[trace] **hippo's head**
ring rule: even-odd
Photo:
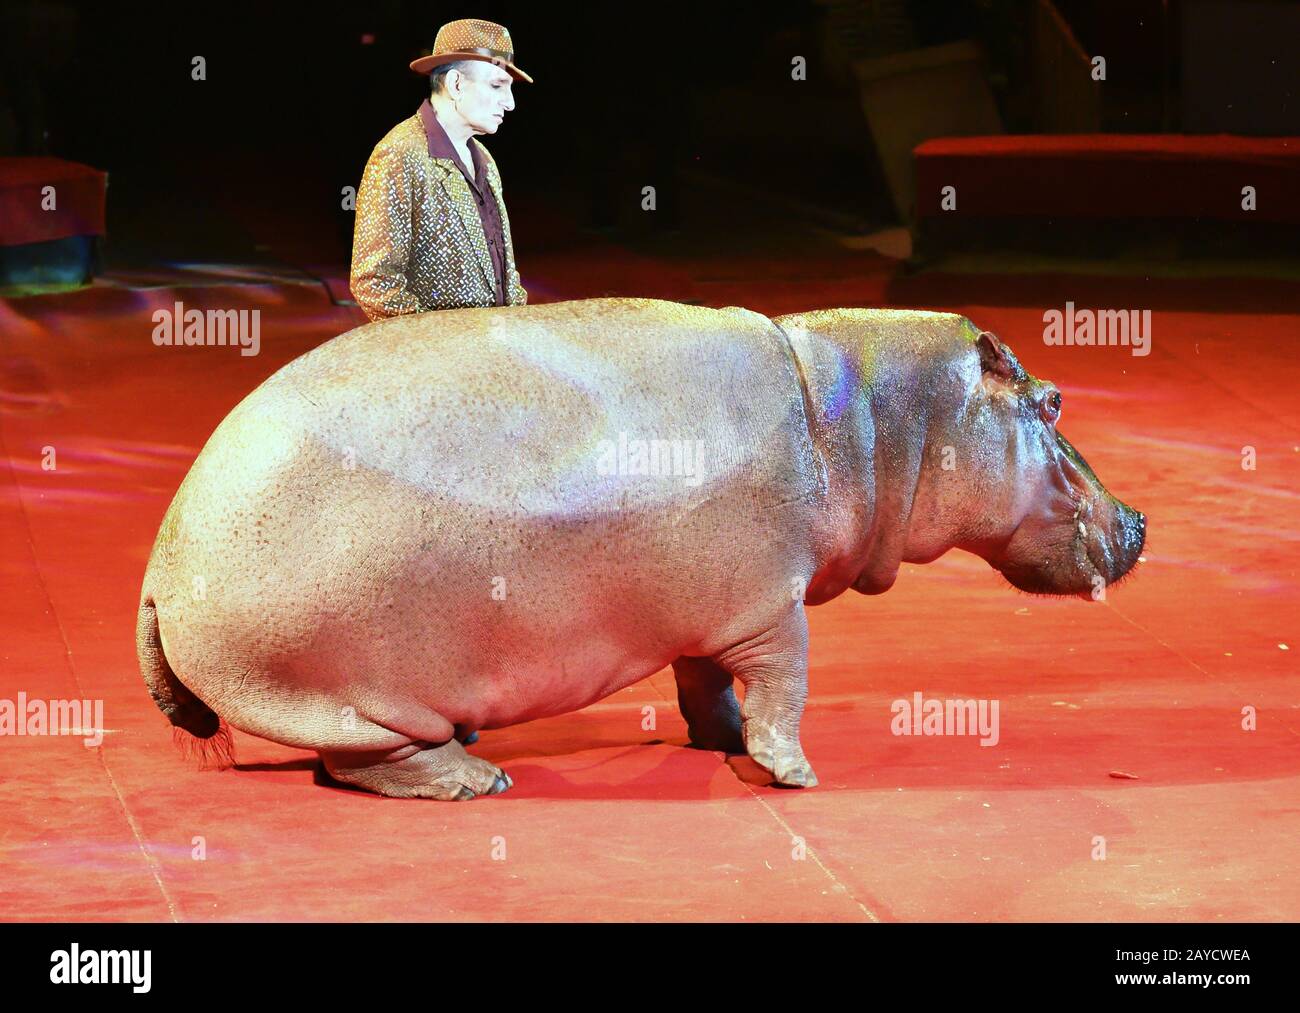
[[[966,402],[963,441],[981,473],[973,484],[980,496],[967,516],[974,516],[967,548],[982,556],[1016,587],[1028,592],[1097,598],[1099,589],[1117,582],[1134,567],[1145,543],[1146,517],[1109,493],[1074,446],[1057,429],[1063,397],[1055,385],[1027,374],[1010,349],[992,334],[981,331],[975,341],[980,374]]]

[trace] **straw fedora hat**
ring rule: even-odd
[[[445,24],[439,30],[431,53],[410,63],[410,69],[426,75],[439,66],[463,60],[476,60],[491,63],[505,70],[516,80],[532,83],[534,79],[514,65],[513,45],[508,30],[497,23],[475,19],[462,19]]]

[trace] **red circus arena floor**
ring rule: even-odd
[[[928,566],[906,566],[894,590],[873,599],[850,594],[811,611],[811,677],[802,741],[822,784],[807,792],[770,788],[749,759],[688,749],[669,670],[582,712],[483,734],[476,751],[507,768],[516,784],[507,794],[460,804],[389,800],[315,784],[313,755],[236,733],[236,769],[200,772],[180,757],[137,672],[133,636],[139,582],[163,510],[216,422],[266,374],[359,320],[316,284],[112,286],[0,303],[0,532],[3,536],[3,697],[103,699],[106,736],[97,750],[74,737],[0,738],[0,919],[251,920],[1298,920],[1300,913],[1300,691],[1296,678],[1300,484],[1300,314],[1254,310],[1248,282],[1095,278],[889,279],[878,258],[864,255],[670,266],[595,249],[535,259],[523,278],[538,301],[619,291],[778,312],[837,305],[901,304],[958,310],[1009,341],[1031,373],[1057,381],[1067,399],[1062,428],[1114,493],[1149,515],[1150,536],[1141,572],[1099,604],[1018,595],[979,559],[954,552]],[[221,349],[155,349],[150,313],[179,299],[188,307],[260,307],[263,351],[252,359]],[[1041,340],[1043,307],[1154,306],[1154,351],[1143,359],[1124,350],[1046,347]],[[998,699],[1002,741],[891,736],[891,701],[928,696]],[[644,706],[656,708],[657,728],[642,730]],[[1242,470],[1245,446],[1256,448],[1257,469]],[[1257,713],[1257,730],[1242,730],[1245,707]]]

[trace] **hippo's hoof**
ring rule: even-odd
[[[771,773],[778,784],[789,787],[814,787],[819,783],[811,767],[803,757],[776,757],[769,751],[750,752],[752,760]]]
[[[816,776],[807,761],[798,742],[784,741],[776,737],[770,728],[748,722],[744,725],[748,753],[757,764],[771,773],[778,784],[790,787],[815,787],[818,783]]]
[[[480,795],[492,795],[501,794],[513,786],[513,781],[506,772],[477,757],[467,757],[468,762],[465,774],[473,773],[459,786],[460,790],[452,796],[452,800],[459,801],[472,799]],[[490,783],[485,783],[481,773],[484,768],[492,779]]]
[[[782,785],[790,787],[814,787],[818,784],[818,780],[810,765],[806,761],[801,759],[798,763],[779,768],[775,775],[777,782]]]
[[[486,760],[468,754],[459,742],[453,739],[444,744],[426,746],[410,753],[410,745],[387,755],[347,753],[320,751],[327,773],[335,780],[391,797],[464,801],[483,795],[499,794],[513,785],[509,775]]]

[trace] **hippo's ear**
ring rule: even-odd
[[[976,343],[980,358],[982,369],[986,372],[1008,379],[1016,379],[1021,371],[1013,353],[991,332],[983,331],[977,337]]]

